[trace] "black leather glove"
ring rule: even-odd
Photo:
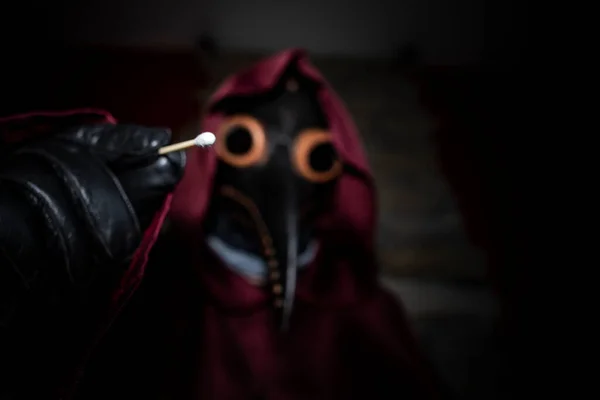
[[[84,147],[104,162],[120,183],[138,218],[142,233],[149,225],[154,215],[163,203],[167,194],[173,190],[183,174],[185,163],[185,152],[175,152],[162,156],[158,156],[158,149],[170,143],[171,133],[168,129],[158,128],[150,128],[133,125],[94,125],[80,127],[60,135],[59,139],[69,142],[77,147]]]
[[[98,274],[121,267],[138,247],[143,232],[148,226],[169,192],[173,190],[183,173],[184,155],[181,151],[160,157],[156,150],[170,142],[170,130],[129,125],[91,125],[78,127],[44,139],[21,144],[0,154],[0,325],[9,319],[21,297],[37,291],[46,291],[50,285],[59,288],[85,288]]]

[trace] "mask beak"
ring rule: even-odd
[[[273,304],[275,311],[276,321],[281,330],[287,330],[294,303],[296,284],[298,260],[298,245],[299,241],[298,232],[298,211],[297,198],[291,179],[284,184],[278,186],[279,194],[273,200],[264,214],[265,223],[271,235],[272,247],[271,251],[267,251],[269,274],[269,284],[273,297]]]

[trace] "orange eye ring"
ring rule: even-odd
[[[258,164],[263,161],[266,153],[266,138],[264,130],[259,121],[252,117],[247,115],[236,115],[226,119],[221,125],[217,133],[217,137],[215,145],[215,150],[219,158],[226,163],[238,168],[246,168]],[[228,136],[234,131],[234,128],[245,128],[249,133],[251,138],[251,142],[249,150],[242,154],[235,154],[231,152],[227,145]]]
[[[297,136],[294,147],[293,160],[294,166],[299,174],[310,182],[317,183],[325,183],[334,179],[340,175],[342,171],[342,164],[340,160],[336,158],[331,167],[326,171],[317,171],[311,166],[310,159],[311,152],[320,145],[325,144],[330,144],[332,140],[331,134],[327,131],[319,129],[309,129],[302,132]]]

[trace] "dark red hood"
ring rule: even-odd
[[[309,61],[305,52],[298,49],[291,49],[274,55],[227,79],[209,100],[208,111],[201,129],[215,133],[224,115],[210,111],[213,104],[227,97],[237,95],[259,94],[273,88],[288,66],[296,61],[300,73],[313,80],[319,84],[318,98],[329,123],[335,145],[348,170],[353,172],[344,174],[339,183],[336,195],[335,212],[325,217],[323,223],[324,229],[338,233],[321,240],[322,248],[333,243],[323,243],[324,240],[337,242],[335,246],[343,246],[345,240],[347,246],[360,247],[367,253],[372,254],[374,229],[376,219],[375,196],[374,184],[356,127],[341,101],[322,76]],[[215,152],[197,148],[188,151],[188,159],[184,177],[174,194],[170,217],[175,227],[184,232],[186,237],[191,239],[190,246],[198,246],[202,239],[201,225],[209,204],[213,180],[216,170],[217,161]],[[369,268],[368,275],[375,276],[375,263],[361,261],[360,268]],[[307,291],[302,288],[302,280],[299,280],[298,296]],[[247,301],[255,296],[248,293],[239,304]],[[224,287],[222,281],[220,286],[230,294],[233,289]],[[237,302],[229,294],[227,302]],[[237,278],[228,278],[228,286]]]

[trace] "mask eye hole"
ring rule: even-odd
[[[329,171],[333,168],[337,158],[334,147],[331,143],[322,143],[316,145],[308,155],[309,159],[308,162],[311,168],[316,172],[321,173],[325,173]]]
[[[311,129],[302,132],[296,139],[294,150],[294,164],[296,169],[300,175],[309,181],[316,183],[323,183],[328,182],[336,178],[341,172],[342,166],[332,142],[331,134],[327,131],[316,129]]]
[[[226,136],[226,146],[228,151],[234,155],[241,156],[247,154],[252,148],[253,140],[252,135],[246,127],[238,126],[231,129]]]
[[[218,132],[215,149],[219,158],[226,163],[238,168],[246,168],[258,164],[264,160],[266,145],[266,139],[263,127],[255,118],[245,115],[237,115],[228,118],[222,123]]]

